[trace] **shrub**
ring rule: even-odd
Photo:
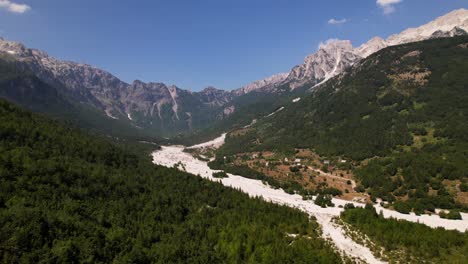
[[[466,183],[461,183],[460,186],[460,191],[464,192],[468,192],[468,184]]]
[[[455,210],[452,210],[448,212],[450,213],[446,213],[443,211],[440,212],[439,215],[442,218],[454,220],[461,220],[462,218],[460,212],[459,212]]]
[[[395,210],[401,213],[405,214],[409,214],[411,212],[411,208],[407,203],[400,201],[396,201],[393,206]]]
[[[300,171],[300,167],[296,166],[293,166],[289,167],[290,171],[294,173],[299,172]]]
[[[335,205],[332,202],[332,197],[329,195],[319,194],[315,200],[314,203],[317,205],[321,206],[323,208],[329,207],[333,207]]]
[[[364,186],[360,185],[357,185],[354,189],[355,191],[361,193],[365,192],[365,190]]]
[[[229,176],[223,171],[219,171],[221,172],[216,172],[212,174],[214,178],[226,178]]]

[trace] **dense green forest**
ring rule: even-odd
[[[416,212],[433,211],[435,207],[467,209],[467,205],[458,203],[453,197],[467,185],[468,175],[468,93],[468,36],[430,40],[387,48],[358,63],[346,73],[331,80],[298,103],[286,105],[285,109],[272,117],[261,120],[242,136],[228,136],[226,143],[219,151],[218,155],[227,156],[237,153],[269,150],[278,152],[293,153],[295,148],[310,148],[322,156],[341,157],[361,163],[355,171],[357,177],[373,198],[380,198],[392,202],[401,197],[409,198],[406,205]],[[454,185],[447,190],[447,181]]]
[[[345,222],[351,225],[352,229],[356,230],[370,238],[374,244],[373,248],[376,253],[382,248],[384,248],[384,254],[388,256],[393,262],[408,263],[465,263],[468,259],[468,233],[463,233],[456,231],[445,230],[441,228],[433,229],[427,226],[402,220],[390,219],[386,219],[379,215],[372,206],[364,208],[350,208],[345,210],[341,215],[341,219]]]
[[[260,199],[250,199],[246,194],[224,187],[220,184],[178,171],[153,165],[148,156],[138,155],[100,138],[88,136],[77,130],[66,127],[57,122],[23,110],[0,99],[0,260],[4,263],[248,263],[341,263],[342,259],[319,235],[319,225],[307,215],[297,210],[264,202]]]

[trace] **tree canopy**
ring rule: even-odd
[[[260,199],[250,199],[246,194],[180,171],[153,165],[148,156],[136,154],[123,147],[113,144],[102,138],[92,137],[41,116],[20,109],[0,99],[0,258],[3,263],[106,263],[113,262],[142,263],[341,263],[342,259],[320,235],[318,224],[306,214],[294,209],[268,203]]]

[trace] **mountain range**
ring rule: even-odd
[[[243,108],[267,98],[272,101],[275,97],[294,96],[323,83],[346,70],[368,56],[386,47],[433,38],[464,35],[468,32],[468,9],[458,9],[417,28],[412,28],[384,39],[376,37],[358,47],[353,47],[349,40],[330,40],[321,44],[317,52],[306,57],[303,64],[297,65],[288,73],[282,73],[257,81],[235,90],[227,91],[211,87],[206,88],[199,92],[193,92],[162,83],[147,83],[137,80],[131,83],[126,83],[110,73],[90,65],[60,60],[50,56],[46,52],[26,47],[21,43],[0,39],[0,53],[3,59],[13,60],[16,68],[20,71],[31,73],[44,83],[57,89],[68,101],[86,108],[110,122],[115,120],[133,129],[147,132],[147,134],[169,136],[175,133],[195,131],[229,119],[234,113],[241,112]],[[21,97],[13,98],[11,92],[8,98],[27,106],[31,102],[23,102]],[[274,104],[265,110],[270,111]],[[6,93],[0,92],[4,97]]]

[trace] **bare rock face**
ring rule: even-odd
[[[4,53],[18,61],[21,67],[31,71],[38,77],[45,82],[65,90],[72,98],[78,102],[86,103],[100,110],[110,118],[117,119],[125,119],[131,122],[141,125],[164,122],[167,127],[169,122],[186,122],[179,117],[181,113],[181,108],[190,113],[192,108],[213,107],[218,107],[229,101],[233,95],[229,92],[212,88],[208,88],[198,93],[194,93],[161,83],[145,83],[137,80],[130,84],[122,81],[110,73],[92,66],[68,61],[62,61],[52,57],[42,51],[27,48],[21,43],[0,39],[0,53]]]
[[[232,96],[230,92],[212,87],[208,87],[197,93],[200,97],[202,103],[213,106],[221,106],[229,102],[232,98]]]
[[[426,24],[416,28],[409,28],[398,34],[393,35],[389,37],[386,41],[390,46],[413,42],[424,40],[430,38],[434,32],[438,31],[447,32],[452,30],[457,27],[464,30],[464,31],[468,31],[468,10],[464,9],[458,9],[444,15]]]
[[[261,80],[258,80],[242,87],[233,91],[234,94],[238,96],[246,94],[252,92],[252,91],[265,90],[271,91],[272,90],[276,87],[276,85],[282,82],[288,77],[289,73],[279,73],[266,78]]]
[[[446,32],[439,30],[435,31],[431,36],[430,38],[437,38],[452,37],[459,36],[468,35],[467,31],[464,30],[458,27],[454,27],[451,31],[446,31]]]
[[[128,119],[133,120],[134,113],[138,112],[143,116],[156,116],[162,118],[161,113],[161,109],[163,105],[168,104],[172,106],[172,98],[168,88],[165,84],[161,83],[146,83],[136,80],[129,86],[127,88],[123,94],[121,100],[125,108],[124,110],[126,115]]]
[[[81,64],[73,62],[57,60],[46,53],[35,49],[29,49],[20,43],[10,41],[0,40],[0,51],[4,52],[14,57],[26,68],[33,72],[42,80],[50,84],[63,87],[68,90],[69,94],[73,95],[77,100],[89,103],[103,110],[114,106],[114,101],[118,100],[121,93],[128,85],[109,73],[86,64]]]
[[[350,41],[346,40],[330,40],[325,43],[320,45],[319,50],[314,54],[310,55],[305,58],[304,63],[293,68],[285,81],[289,82],[291,88],[294,89],[302,85],[307,82],[313,82],[317,83],[322,80],[330,78],[340,73],[353,64],[361,59],[361,57],[354,53],[354,49]]]
[[[364,58],[365,58],[374,53],[388,46],[388,43],[383,39],[379,37],[374,37],[366,43],[362,44],[361,46],[357,48],[356,53],[360,56]]]
[[[226,116],[228,116],[232,114],[232,112],[233,114],[235,110],[235,106],[232,105],[232,106],[225,107],[223,111],[223,114]]]

